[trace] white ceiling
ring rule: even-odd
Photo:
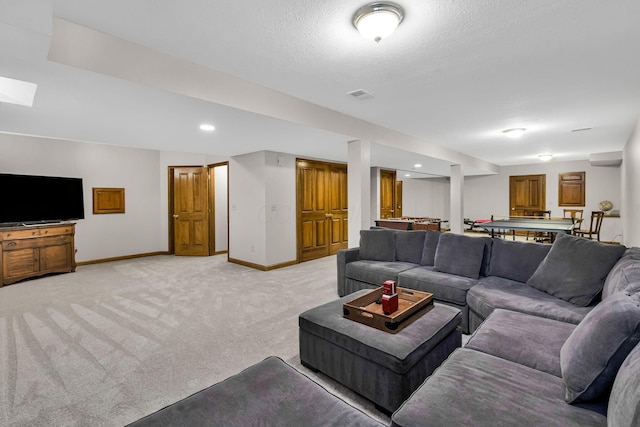
[[[373,140],[373,165],[409,170],[419,161],[427,174],[446,175],[458,152],[497,166],[537,162],[539,153],[554,153],[554,161],[588,159],[589,154],[622,150],[640,113],[640,57],[638,53],[640,0],[553,0],[399,0],[407,15],[395,34],[377,44],[361,37],[351,24],[352,13],[367,1],[356,0],[192,0],[185,2],[161,0],[0,0],[0,76],[34,82],[39,85],[33,108],[0,103],[0,132],[7,132],[140,147],[230,156],[260,150],[282,151],[308,157],[347,161],[347,141],[364,138]],[[343,120],[360,120],[356,126],[342,126],[340,114],[332,116],[332,123],[297,121],[295,113],[275,104],[247,110],[148,82],[145,76],[122,78],[110,72],[105,64],[89,71],[78,62],[61,61],[51,52],[53,16],[133,43],[137,47],[245,80],[247,89],[264,87],[349,116]],[[112,56],[120,68],[135,67],[96,44],[92,52],[107,64]],[[507,139],[500,130],[522,126],[529,130],[521,140]],[[374,98],[360,102],[345,93],[359,88],[374,94]],[[217,125],[214,134],[203,134],[197,126],[204,121]],[[471,162],[466,173],[482,173],[493,169]]]

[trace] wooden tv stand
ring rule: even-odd
[[[74,239],[75,223],[56,223],[41,225],[6,227],[0,227],[0,286],[13,283],[24,279],[54,273],[72,272],[76,270]]]

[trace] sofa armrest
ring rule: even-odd
[[[346,265],[351,262],[359,260],[359,248],[358,247],[354,248],[351,248],[338,251],[336,256],[337,262],[337,290],[340,297],[346,295],[345,283],[346,277]]]

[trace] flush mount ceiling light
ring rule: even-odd
[[[526,130],[525,128],[513,128],[511,129],[507,129],[502,131],[502,133],[511,138],[518,138],[522,136]]]
[[[414,163],[414,168],[421,168],[422,166],[422,164],[416,163],[415,165]]]
[[[199,128],[203,131],[210,132],[214,131],[215,130],[215,126],[210,124],[208,124],[204,123],[206,124],[201,124]]]
[[[357,10],[353,17],[353,24],[364,37],[378,42],[393,33],[402,20],[404,15],[404,10],[398,4],[383,2],[367,4]]]
[[[547,161],[551,160],[554,156],[551,154],[542,154],[537,157],[542,161]]]

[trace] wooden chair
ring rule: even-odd
[[[591,219],[590,228],[587,230],[574,230],[574,233],[579,236],[587,238],[593,241],[593,237],[596,236],[597,240],[600,241],[600,230],[604,215],[604,211],[592,211],[591,215]]]
[[[563,212],[563,217],[566,218],[572,218],[574,222],[577,225],[574,227],[579,229],[582,225],[583,219],[583,210],[581,209],[564,209]]]
[[[551,219],[551,210],[524,210],[524,216],[528,217],[546,219]],[[544,232],[534,232],[534,240],[537,242],[552,241],[550,233]],[[526,241],[529,239],[530,232],[527,231]]]

